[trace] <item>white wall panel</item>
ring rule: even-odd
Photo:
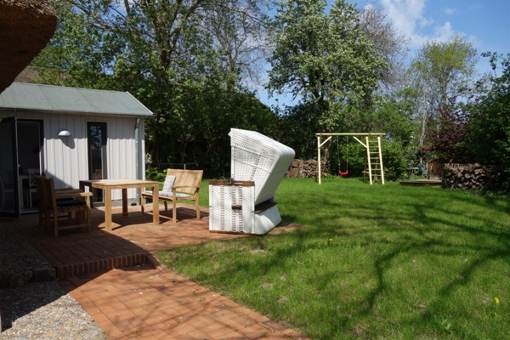
[[[137,177],[135,131],[136,117],[114,117],[48,113],[32,113],[18,112],[16,115],[18,119],[33,119],[44,120],[44,142],[43,149],[44,169],[47,174],[53,176],[57,187],[71,186],[77,188],[81,179],[88,179],[87,122],[107,122],[107,171],[109,179],[132,179]],[[64,139],[57,136],[62,129],[68,129],[71,133],[71,138]],[[131,189],[128,194],[129,198],[136,198],[136,189]],[[116,190],[113,195],[113,199],[121,199],[121,193]]]

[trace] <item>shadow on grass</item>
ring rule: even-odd
[[[392,326],[398,328],[406,324],[412,329],[424,328],[436,335],[446,331],[447,327],[433,320],[436,313],[448,307],[448,303],[458,289],[471,285],[476,272],[494,260],[503,260],[505,264],[510,264],[510,248],[509,201],[504,198],[479,196],[433,188],[405,188],[393,186],[375,188],[346,182],[346,188],[334,188],[324,185],[320,189],[302,186],[292,190],[288,188],[278,200],[284,219],[308,225],[291,234],[270,236],[241,241],[243,245],[235,253],[257,248],[272,249],[268,255],[253,261],[230,261],[213,272],[199,270],[192,278],[215,286],[223,286],[228,294],[230,287],[220,282],[232,280],[237,284],[248,284],[250,279],[267,276],[274,271],[285,272],[293,260],[297,266],[308,257],[303,253],[325,251],[331,247],[333,253],[338,249],[338,264],[344,263],[342,256],[349,256],[349,247],[361,247],[368,258],[366,267],[353,269],[355,274],[363,273],[370,276],[370,282],[356,281],[356,285],[369,287],[363,290],[363,295],[339,313],[331,308],[315,319],[324,323],[327,328],[320,331],[307,324],[313,317],[303,320],[298,315],[286,314],[276,307],[262,307],[264,312],[289,321],[302,328],[312,336],[329,338],[347,334],[368,320],[378,324],[381,311],[377,309],[395,287],[390,286],[395,279],[393,270],[398,269],[403,259],[419,257],[426,263],[430,278],[434,279],[433,261],[445,261],[444,266],[452,266],[438,269],[443,277],[434,287],[432,296],[425,296],[427,303],[420,307],[420,311],[393,321]],[[309,284],[319,295],[323,295],[325,305],[338,294],[348,295],[349,291],[341,291],[335,284],[342,279],[338,274],[342,270],[320,269],[320,262],[306,264],[317,267]],[[457,327],[458,335],[469,336],[462,327]],[[401,279],[405,288],[407,273],[403,273]],[[352,265],[357,264],[356,259],[350,259]],[[188,264],[192,265],[193,259]]]

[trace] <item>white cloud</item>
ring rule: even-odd
[[[456,10],[457,9],[448,7],[444,9],[444,13],[448,16],[453,16],[456,12]]]
[[[450,22],[447,22],[440,26],[435,28],[435,36],[436,36],[434,40],[444,42],[452,39],[456,34]]]
[[[423,12],[425,5],[425,0],[380,0],[381,4],[383,7],[383,11],[393,23],[395,27],[399,32],[413,41],[415,38],[417,25],[423,17]]]
[[[374,9],[374,5],[370,3],[368,3],[368,4],[364,6],[364,10],[367,11],[373,10]]]
[[[438,23],[432,19],[425,16],[426,0],[379,0],[384,14],[391,20],[394,25],[396,30],[408,39],[412,47],[419,47],[430,41],[446,41],[459,34],[455,32],[450,22]]]
[[[420,28],[424,28],[432,26],[434,24],[434,20],[433,19],[429,19],[424,17],[419,20],[419,24]]]

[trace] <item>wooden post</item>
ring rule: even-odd
[[[152,202],[153,212],[153,224],[159,224],[160,221],[159,216],[159,186],[156,184],[154,184],[152,190],[152,198],[153,204]]]
[[[172,201],[172,222],[174,225],[177,221],[177,217],[176,219],[177,213],[177,209],[175,196],[174,199]]]
[[[317,174],[318,184],[321,184],[321,137],[319,136],[317,136],[317,153],[318,151],[317,160]]]
[[[127,216],[128,214],[128,193],[127,188],[123,188],[122,191],[122,212],[123,216]]]
[[[385,184],[384,171],[382,154],[381,139],[381,137],[379,136],[377,137],[378,143],[378,148],[380,164],[381,172],[381,182],[383,185]]]
[[[139,190],[140,192],[140,200],[141,212],[144,213],[145,211],[145,196],[144,198],[143,194],[146,189],[144,186],[142,188],[141,186]]]
[[[372,178],[372,172],[370,154],[369,138],[367,135],[365,138],[367,154],[368,163],[369,179],[370,185],[374,184],[373,183]]]
[[[104,201],[105,222],[105,228],[108,230],[112,230],[112,204],[111,189],[110,187],[106,187],[103,189]]]

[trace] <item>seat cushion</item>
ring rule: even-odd
[[[163,197],[168,197],[172,196],[172,192],[169,192],[159,191],[159,195],[160,197],[165,196]],[[142,194],[145,196],[153,197],[152,196],[152,191],[144,191]]]
[[[168,195],[171,193],[176,179],[176,177],[171,175],[167,175],[165,178],[165,180],[161,191],[160,192],[160,196],[162,191],[164,194],[165,192],[167,196]]]
[[[184,199],[191,199],[192,197],[192,195],[191,194],[181,193],[177,192],[176,195],[177,198]],[[159,191],[159,194],[160,198],[173,198],[173,194],[172,192],[168,193],[167,192]],[[150,191],[144,191],[143,194],[144,196],[148,196],[152,197],[152,192]]]
[[[192,197],[192,195],[191,194],[181,193],[177,192],[176,195],[177,198],[184,198],[191,199]]]

